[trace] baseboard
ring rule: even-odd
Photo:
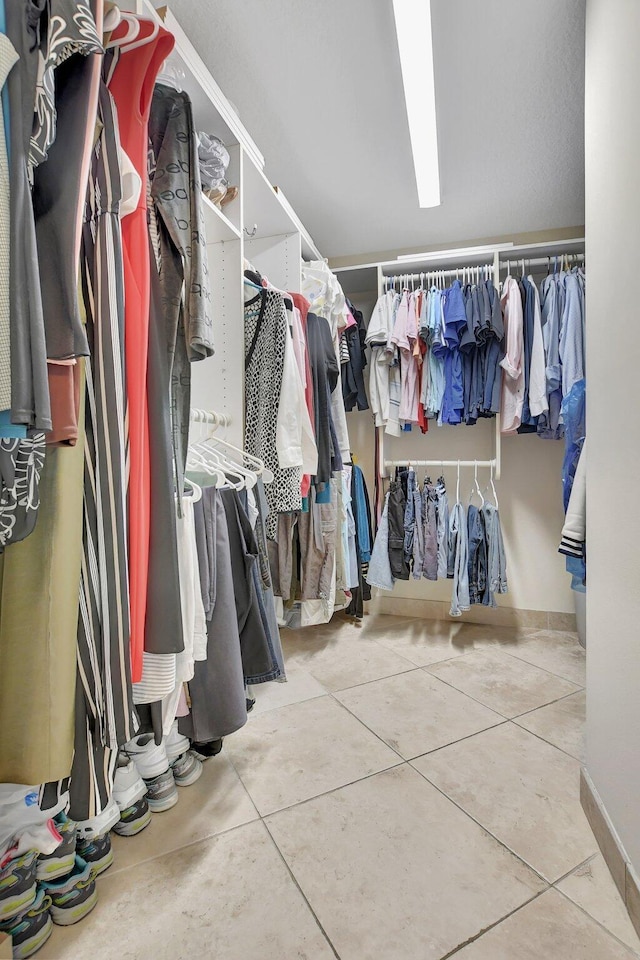
[[[584,811],[609,870],[622,898],[636,932],[640,935],[640,882],[626,853],[623,845],[609,817],[597,790],[586,769],[582,767],[580,779],[580,799]]]
[[[576,631],[576,619],[574,614],[513,608],[504,606],[493,608],[474,606],[460,617],[454,618],[449,615],[449,602],[405,597],[386,593],[374,596],[367,606],[368,612],[382,614],[412,617],[431,620],[445,619],[460,622],[482,623],[517,628],[533,628],[539,630],[549,630]]]

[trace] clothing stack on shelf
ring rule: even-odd
[[[450,507],[444,476],[440,476],[435,484],[426,476],[421,490],[414,468],[396,468],[396,474],[385,497],[382,515],[372,552],[367,577],[369,585],[392,591],[397,580],[423,579],[434,581],[447,578],[453,580],[450,616],[459,616],[475,604],[497,607],[495,595],[507,593],[506,560],[496,493],[491,476],[491,484],[494,502],[485,499],[476,478],[472,496],[477,494],[482,504],[478,507],[470,501],[466,507],[460,502],[459,473],[455,503]]]
[[[500,410],[500,387],[499,364],[503,356],[504,327],[499,295],[489,275],[491,267],[484,267],[482,279],[477,271],[469,271],[469,283],[455,279],[449,287],[432,285],[424,289],[387,289],[378,299],[367,330],[366,341],[371,348],[369,390],[376,426],[384,427],[387,434],[396,435],[417,425],[426,434],[431,419],[439,424],[475,424],[479,418],[493,417]]]
[[[360,384],[360,402],[366,402],[361,376],[362,356],[354,351],[348,362],[341,363],[342,336],[353,328],[359,348],[362,319],[356,320],[336,279],[323,260],[303,265],[303,292],[284,292],[276,289],[248,263],[245,272],[245,447],[251,454],[261,457],[275,476],[266,493],[269,509],[266,528],[273,583],[281,620],[305,626],[329,621],[336,607],[348,607],[357,616],[362,617],[362,596],[368,597],[367,586],[362,582],[361,565],[369,560],[370,538],[364,532],[369,520],[361,519],[369,498],[360,469],[352,466],[345,414],[343,372]],[[361,534],[356,546],[356,529]]]
[[[503,361],[502,414],[502,433],[535,433],[543,439],[560,439],[565,435],[562,409],[563,399],[568,397],[575,383],[585,376],[585,271],[579,267],[557,270],[557,263],[543,279],[538,290],[532,275],[516,277],[509,274],[502,285],[502,297],[506,334],[506,355]]]
[[[99,0],[29,0],[3,5],[0,0],[0,78],[4,84],[0,136],[0,244],[3,281],[0,285],[0,881],[0,930],[11,933],[15,958],[30,956],[51,935],[52,923],[69,924],[84,918],[97,902],[95,877],[113,863],[110,829],[128,837],[147,827],[152,813],[169,809],[202,772],[202,762],[219,752],[223,738],[244,724],[252,704],[246,686],[285,676],[267,553],[268,500],[300,508],[300,470],[288,465],[269,493],[267,466],[212,433],[190,440],[190,365],[214,353],[210,286],[194,117],[189,95],[155,79],[175,40],[157,21],[124,12]]]

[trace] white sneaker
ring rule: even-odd
[[[190,749],[190,740],[186,737],[180,734],[178,728],[178,721],[174,719],[170,732],[163,740],[168,760],[170,765],[186,752]]]
[[[123,746],[123,751],[135,762],[139,775],[145,780],[153,779],[164,773],[170,767],[164,744],[156,745],[153,734],[142,734],[135,737]]]
[[[112,797],[102,812],[95,817],[82,821],[77,821],[77,839],[93,838],[107,833],[120,819],[120,809],[117,803]]]
[[[147,788],[133,760],[123,753],[118,755],[117,767],[114,780],[113,797],[121,811],[132,806],[145,795]]]

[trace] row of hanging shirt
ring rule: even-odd
[[[450,508],[445,480],[442,474],[434,485],[426,476],[421,490],[414,470],[410,464],[405,468],[397,468],[395,477],[385,497],[384,508],[371,556],[367,578],[368,583],[381,589],[392,590],[397,580],[422,579],[433,581],[444,578],[453,580],[450,616],[459,616],[475,604],[497,607],[495,594],[507,592],[506,558],[501,528],[497,498],[492,471],[490,480],[493,502],[486,499],[479,485],[476,465],[474,486],[466,506],[460,501],[460,471],[458,467],[455,504]],[[480,499],[480,507],[472,503],[474,495]]]
[[[500,298],[492,279],[493,266],[488,266],[460,270],[450,286],[445,286],[445,272],[410,278],[413,285],[418,278],[420,286],[414,290],[403,284],[403,278],[388,278],[389,287],[378,299],[369,324],[366,340],[371,349],[370,400],[377,426],[384,426],[387,433],[397,435],[415,425],[427,433],[429,420],[434,420],[440,425],[465,423],[472,426],[481,418],[494,417],[500,408],[500,363],[503,358],[504,326]],[[400,290],[394,288],[399,280]]]
[[[525,261],[519,277],[511,273],[511,263],[507,261],[508,274],[502,286],[502,301],[506,334],[502,402],[502,433],[537,433],[542,439],[561,439],[564,435],[563,400],[568,397],[574,385],[585,377],[585,273],[582,267],[570,264],[566,255],[559,263],[557,258],[547,260],[547,272],[538,289],[532,275],[525,276]]]

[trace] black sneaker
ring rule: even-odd
[[[34,901],[25,913],[19,916],[0,924],[0,930],[10,935],[12,939],[13,960],[22,960],[29,957],[42,947],[52,933],[53,925],[49,910],[52,902],[50,898],[41,887]]]
[[[38,859],[38,851],[30,850],[9,861],[0,871],[0,923],[20,915],[26,911],[36,899],[36,882]]]
[[[223,739],[217,739],[206,742],[191,741],[191,752],[193,752],[197,758],[204,762],[211,757],[218,755],[221,752],[223,744]]]

